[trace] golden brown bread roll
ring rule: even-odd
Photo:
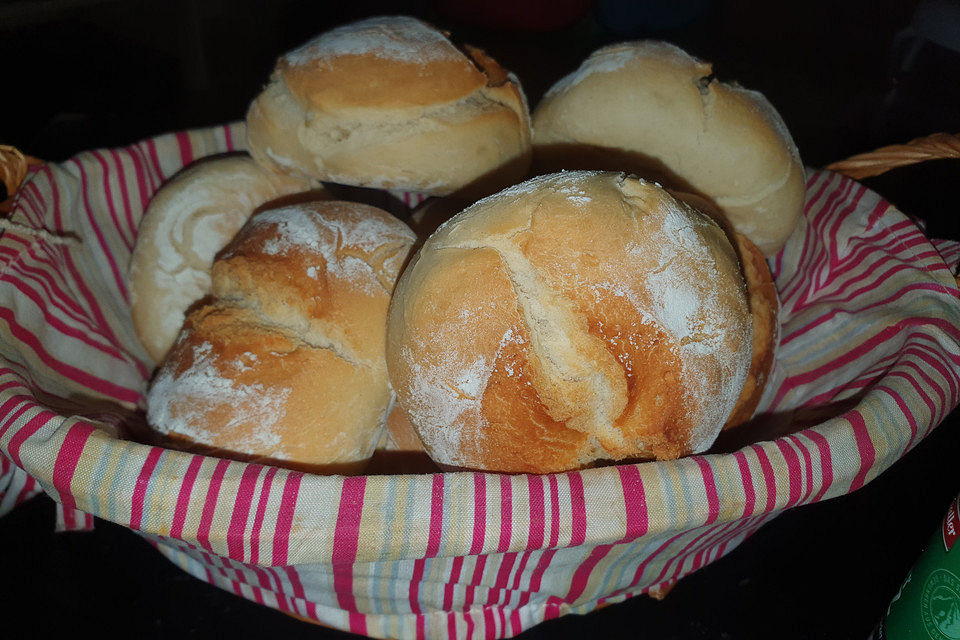
[[[174,342],[182,326],[186,309],[209,292],[211,267],[215,254],[222,249],[259,205],[278,197],[310,189],[307,180],[278,175],[264,169],[246,155],[237,154],[201,160],[192,164],[177,174],[161,187],[152,198],[141,222],[129,269],[132,320],[137,335],[153,362],[160,362]]]
[[[447,222],[426,241],[400,279],[389,312],[387,359],[390,378],[400,403],[434,461],[447,467],[541,473],[580,468],[601,459],[672,458],[707,449],[719,432],[742,390],[751,358],[752,326],[737,258],[722,229],[704,215],[677,201],[657,185],[617,173],[576,171],[537,177],[476,203]]]
[[[780,337],[779,298],[767,263],[759,249],[745,236],[734,233],[733,238],[748,289],[748,300],[753,326],[753,341],[751,365],[739,398],[724,426],[724,430],[744,424],[752,418],[761,399],[775,359]]]
[[[213,268],[212,302],[190,312],[181,335],[161,367],[148,393],[148,423],[173,441],[235,458],[265,460],[285,466],[321,472],[357,472],[366,463],[381,435],[392,400],[384,358],[386,312],[393,286],[415,238],[405,225],[380,209],[354,203],[327,201],[266,210],[253,216],[218,258]]]
[[[685,191],[694,191],[716,202],[736,231],[748,237],[768,256],[777,253],[791,233],[802,210],[805,189],[804,172],[797,150],[781,116],[762,94],[715,80],[711,65],[695,58],[675,46],[664,42],[642,41],[609,46],[592,53],[576,71],[555,83],[534,111],[534,144],[538,164],[544,170],[583,168],[625,170]]]
[[[489,193],[523,176],[530,165],[530,114],[519,82],[480,49],[455,47],[443,32],[417,19],[397,16],[371,18],[330,30],[280,58],[266,88],[252,101],[246,118],[250,152],[256,160],[276,171],[349,185],[444,195],[471,185],[475,191]]]
[[[409,421],[399,404],[395,404],[389,415],[385,435],[384,449],[391,451],[400,451],[410,453],[419,453],[425,451],[422,443],[413,426]]]
[[[366,474],[409,474],[433,473],[442,471],[430,458],[418,436],[399,404],[394,404],[387,421],[387,426],[370,462],[365,470]]]

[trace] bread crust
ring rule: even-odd
[[[386,314],[393,286],[415,237],[402,222],[375,208],[355,203],[324,201],[265,210],[252,217],[220,255],[213,268],[212,302],[191,311],[180,337],[160,369],[148,393],[148,422],[172,444],[199,448],[232,458],[266,460],[288,467],[328,473],[359,472],[371,456],[386,423],[393,396],[386,374],[384,343]]]
[[[151,387],[148,420],[172,442],[217,452],[226,457],[259,461],[267,460],[320,470],[359,471],[372,453],[371,428],[379,434],[378,423],[384,419],[382,406],[389,401],[389,390],[371,369],[356,366],[330,349],[314,348],[292,332],[266,324],[252,310],[222,305],[207,305],[191,313],[183,334]],[[352,402],[330,402],[330,398],[352,397]]]
[[[531,159],[530,113],[518,81],[481,50],[467,47],[465,53],[453,45],[444,33],[417,19],[402,17],[381,17],[361,21],[332,30],[280,58],[266,88],[251,103],[247,116],[248,143],[254,159],[275,171],[354,186],[405,190],[441,196],[463,189],[486,194],[525,175]]]
[[[700,196],[686,192],[671,191],[672,195],[710,217],[724,228],[736,251],[744,279],[747,285],[747,297],[753,325],[753,343],[750,369],[739,398],[724,426],[724,430],[744,424],[752,418],[761,400],[774,363],[780,339],[779,298],[769,267],[761,251],[750,239],[732,229],[721,211],[715,204]]]
[[[400,280],[389,312],[387,359],[390,378],[404,411],[433,459],[446,467],[542,473],[581,468],[600,460],[640,458],[669,459],[708,448],[733,407],[748,371],[752,333],[744,284],[733,249],[719,226],[649,182],[609,172],[567,172],[533,179],[473,205],[442,226],[424,244]]]
[[[154,194],[140,223],[129,269],[132,324],[141,343],[153,362],[159,363],[175,341],[189,306],[210,292],[210,269],[214,258],[259,206],[278,197],[308,190],[311,186],[306,180],[275,174],[264,169],[245,154],[233,154],[201,160],[180,171]]]
[[[753,326],[752,358],[749,371],[739,398],[724,426],[724,430],[744,424],[752,418],[761,400],[775,360],[780,338],[779,298],[767,263],[759,249],[743,234],[734,234],[734,242],[748,289],[748,300]]]
[[[715,80],[711,65],[695,58],[675,46],[664,42],[641,41],[609,46],[592,53],[577,70],[559,81],[549,90],[533,114],[537,163],[546,169],[577,168],[627,170],[676,188],[701,194],[718,205],[736,231],[749,237],[767,257],[780,250],[795,227],[803,205],[805,184],[804,171],[797,149],[780,115],[761,93]]]

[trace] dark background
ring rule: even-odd
[[[818,167],[859,152],[939,131],[960,132],[960,3],[891,0],[785,3],[714,0],[641,1],[521,0],[458,3],[447,0],[396,3],[353,0],[345,2],[229,0],[146,2],[136,0],[0,1],[0,60],[4,61],[0,99],[0,141],[47,160],[62,160],[83,149],[127,144],[158,133],[239,120],[266,79],[277,56],[327,28],[366,16],[401,13],[423,17],[452,31],[455,39],[480,46],[520,77],[532,106],[552,83],[575,68],[588,53],[605,43],[638,38],[666,39],[711,62],[718,78],[762,91],[781,112],[808,166]],[[851,495],[794,510],[773,521],[725,558],[681,581],[663,602],[641,597],[582,617],[571,616],[536,627],[523,637],[780,638],[866,638],[959,489],[960,421],[955,411],[934,434],[870,485]],[[130,531],[100,520],[92,533],[53,534],[53,502],[40,496],[0,520],[0,610],[5,626],[22,617],[33,636],[90,632],[106,637],[350,637],[344,634],[300,622],[207,585],[183,573]],[[960,162],[945,159],[864,181],[909,214],[925,219],[931,236],[959,239],[955,193],[960,183]]]

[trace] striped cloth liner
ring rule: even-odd
[[[723,556],[782,510],[844,494],[863,486],[922,440],[960,401],[960,297],[952,273],[960,256],[958,243],[928,240],[913,222],[859,183],[825,171],[809,173],[805,214],[785,249],[771,261],[782,303],[782,342],[757,423],[764,440],[720,442],[715,453],[668,462],[616,466],[546,476],[457,473],[405,476],[317,476],[169,450],[117,438],[124,425],[141,425],[145,386],[150,370],[129,319],[126,271],[139,220],[151,195],[166,178],[197,157],[243,148],[243,125],[232,125],[165,135],[122,149],[85,152],[66,162],[36,169],[15,202],[12,220],[24,226],[0,236],[0,514],[41,489],[57,501],[74,527],[88,514],[122,524],[143,536],[171,561],[199,579],[293,615],[377,638],[506,638],[549,618],[589,610],[667,585]]]

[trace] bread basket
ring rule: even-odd
[[[60,504],[65,528],[87,527],[94,516],[122,524],[141,535],[184,571],[243,597],[304,619],[374,637],[420,638],[508,637],[551,618],[658,591],[729,552],[758,528],[786,509],[848,493],[869,482],[923,439],[960,402],[960,295],[954,278],[960,243],[928,239],[908,217],[840,171],[877,170],[927,158],[959,155],[958,138],[940,135],[808,173],[805,217],[785,248],[770,262],[782,301],[783,332],[777,362],[755,423],[741,433],[742,445],[729,438],[712,453],[669,462],[621,465],[546,476],[455,473],[400,476],[318,476],[169,450],[120,437],[136,431],[150,370],[132,329],[127,302],[126,269],[141,214],[159,184],[195,158],[242,148],[242,123],[155,137],[125,148],[84,152],[60,164],[38,164],[3,175],[12,198],[0,245],[0,514],[42,490]],[[22,168],[27,159],[6,151]],[[28,176],[18,192],[16,177]]]

